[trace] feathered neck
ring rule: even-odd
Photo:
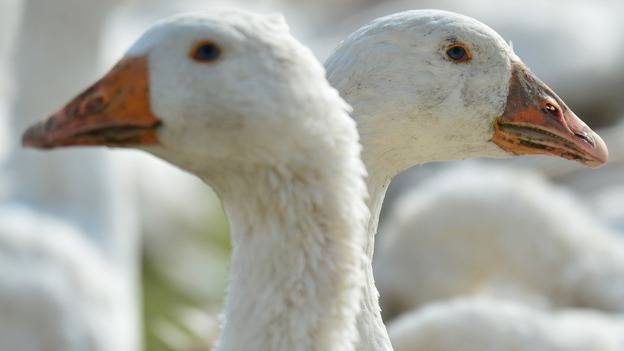
[[[228,176],[216,177],[212,174],[204,178],[219,194],[230,222],[230,231],[233,248],[223,330],[216,350],[334,350],[339,351],[352,350],[357,337],[355,319],[360,306],[363,252],[362,247],[368,213],[364,200],[366,192],[363,179],[363,166],[359,158],[359,146],[339,144],[332,149],[316,150],[322,157],[276,166],[238,165]]]
[[[356,350],[367,351],[388,351],[393,350],[386,328],[381,315],[381,311],[379,303],[379,294],[375,284],[372,262],[380,212],[386,192],[390,183],[392,176],[383,174],[383,171],[375,173],[375,170],[371,170],[369,176],[366,181],[368,190],[370,194],[367,204],[370,211],[370,216],[366,231],[367,232],[363,247],[366,255],[363,269],[364,273],[364,281],[362,301],[362,305],[356,323],[360,340],[356,346]]]

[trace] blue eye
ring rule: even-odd
[[[195,61],[204,62],[213,62],[219,59],[221,55],[221,48],[216,44],[210,41],[204,41],[195,45],[191,52],[191,56]]]
[[[458,45],[454,45],[447,49],[446,54],[452,61],[459,62],[466,62],[471,60],[471,57],[467,50],[462,46]]]

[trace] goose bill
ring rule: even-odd
[[[156,129],[160,124],[160,120],[152,114],[150,107],[149,92],[149,83],[147,59],[143,57],[123,59],[105,76],[73,100],[58,112],[47,119],[31,127],[24,133],[22,141],[25,146],[44,149],[71,146],[105,146],[120,147],[136,145],[149,145],[158,143]]]
[[[510,87],[504,114],[495,121],[492,141],[504,150],[517,155],[550,155],[578,161],[592,167],[599,167],[608,161],[608,151],[604,141],[567,107],[563,101],[546,85],[542,82],[520,62],[513,62]]]

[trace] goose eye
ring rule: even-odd
[[[461,63],[470,61],[471,57],[467,49],[460,45],[454,45],[447,49],[446,54],[448,58],[455,62]]]
[[[190,55],[195,61],[202,62],[213,62],[219,59],[221,55],[221,48],[216,44],[210,41],[202,41],[204,42],[197,43],[192,50]]]

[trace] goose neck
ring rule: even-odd
[[[230,177],[214,186],[221,197],[230,222],[233,248],[230,271],[230,281],[225,309],[225,324],[216,350],[352,350],[356,339],[355,320],[360,303],[362,276],[361,263],[363,258],[362,243],[368,214],[364,201],[364,184],[360,173],[356,178],[347,173],[321,172],[326,167],[302,168],[295,169],[287,166],[269,169],[255,169],[245,173],[252,179]]]
[[[363,270],[365,275],[361,309],[357,321],[357,326],[360,339],[356,349],[366,351],[389,351],[393,349],[385,326],[382,317],[378,298],[379,294],[375,284],[373,273],[372,261],[374,253],[375,240],[381,208],[391,177],[376,177],[380,173],[371,172],[367,180],[367,185],[370,196],[368,202],[369,209],[371,213],[370,219],[368,223],[364,246],[366,256]]]

